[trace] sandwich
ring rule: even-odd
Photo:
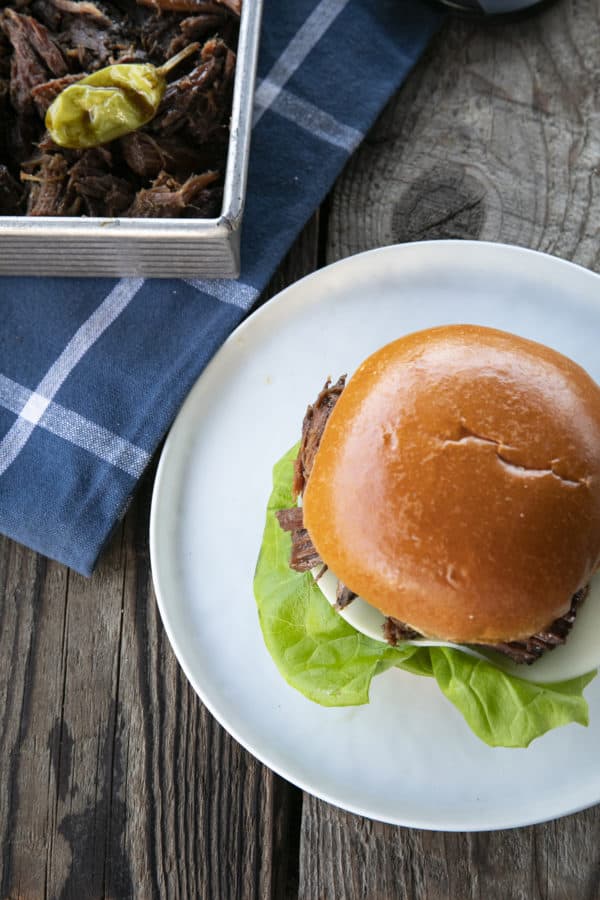
[[[594,576],[600,565],[600,388],[582,368],[552,349],[508,333],[472,325],[437,327],[399,338],[368,357],[349,380],[328,381],[304,417],[301,440],[274,468],[274,483],[254,585],[264,640],[283,676],[310,699],[328,706],[367,703],[372,676],[392,667],[434,678],[479,738],[493,746],[523,747],[552,728],[572,722],[587,725],[588,709],[583,693],[600,659],[600,586]]]

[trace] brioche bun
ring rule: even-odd
[[[568,611],[573,594],[587,583],[600,563],[600,388],[578,365],[547,347],[501,331],[470,325],[436,327],[403,337],[377,351],[360,366],[341,395],[327,423],[303,497],[304,523],[321,558],[344,584],[374,606],[431,638],[467,643],[489,643],[525,639]]]

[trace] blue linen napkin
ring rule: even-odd
[[[416,0],[265,0],[247,200],[242,239],[242,274],[238,281],[32,278],[0,278],[0,531],[84,574],[90,574],[108,536],[123,514],[136,483],[197,377],[234,327],[247,314],[302,227],[325,196],[349,156],[415,62],[441,21],[440,13]]]

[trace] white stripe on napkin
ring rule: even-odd
[[[259,293],[259,290],[251,285],[238,281],[226,279],[202,280],[198,279],[184,279],[186,283],[195,289],[209,295],[222,302],[239,307],[245,310],[249,309]]]
[[[0,373],[0,405],[26,420],[82,448],[103,460],[137,478],[141,475],[150,458],[146,451],[66,407],[39,395]]]
[[[34,425],[38,423],[51,401],[47,398],[35,392],[30,392],[28,398],[20,411],[18,410],[12,410],[18,413],[22,418]]]
[[[323,110],[289,90],[279,89],[276,96],[270,103],[271,111],[294,123],[319,138],[343,149],[349,151],[355,149],[362,140],[364,136],[362,132],[344,124]]]
[[[23,405],[18,418],[0,442],[0,475],[4,473],[16,458],[27,442],[41,415],[47,415],[42,411],[43,401],[50,402],[73,369],[86,353],[128,305],[144,283],[143,279],[121,279],[105,299],[79,328],[33,392],[37,397],[33,406],[28,408],[27,402]],[[27,417],[21,415],[25,409]]]
[[[282,88],[304,61],[337,17],[348,4],[349,0],[321,0],[289,43],[262,82],[258,85],[255,96],[257,106],[253,122],[255,126],[266,110],[272,105]]]

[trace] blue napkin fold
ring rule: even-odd
[[[242,274],[238,281],[28,278],[0,279],[0,531],[42,553],[89,575],[115,524],[119,521],[144,469],[192,385],[223,341],[251,308],[290,245],[332,185],[341,168],[419,56],[442,19],[433,8],[416,0],[265,0],[248,189],[242,239]]]

